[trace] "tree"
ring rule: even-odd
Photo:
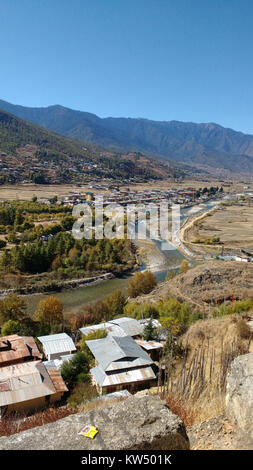
[[[186,259],[185,259],[183,260],[182,261],[179,269],[179,273],[181,274],[184,273],[188,271],[190,267]]]
[[[138,319],[138,320],[144,318],[150,318],[150,317],[154,318],[158,318],[159,314],[157,309],[155,305],[151,303],[142,303],[132,302],[125,305],[124,309],[124,313],[126,316]]]
[[[69,361],[64,361],[60,369],[63,379],[67,386],[71,390],[78,383],[80,383],[80,378],[82,382],[90,382],[89,373],[89,358],[85,352],[80,351],[73,355],[73,358]]]
[[[12,320],[9,320],[3,324],[1,330],[1,335],[3,336],[7,336],[15,334],[18,334],[20,329],[20,322]]]
[[[49,296],[40,301],[34,316],[34,319],[50,327],[50,330],[57,325],[63,324],[63,307],[61,301],[57,297],[53,296]]]
[[[22,321],[26,316],[26,306],[25,302],[22,297],[19,296],[14,294],[11,294],[0,300],[0,324],[2,324],[9,320],[20,321]]]
[[[105,302],[107,305],[110,317],[114,317],[116,315],[118,316],[123,314],[124,308],[126,304],[126,299],[127,301],[125,294],[123,293],[119,290],[115,290],[113,293],[106,298]]]
[[[157,283],[154,274],[150,271],[146,271],[142,273],[143,272],[138,271],[134,275],[130,280],[128,284],[128,288],[127,292],[130,297],[136,297],[141,294],[147,294],[153,290]]]
[[[77,406],[87,401],[89,401],[97,397],[99,395],[95,386],[89,383],[85,382],[82,383],[79,383],[75,386],[73,391],[69,397],[67,401],[68,405],[71,406]]]
[[[153,320],[151,317],[149,321],[145,326],[143,332],[143,336],[146,341],[158,339],[157,338],[158,335],[157,330],[158,329],[153,326]]]

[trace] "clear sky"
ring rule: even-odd
[[[0,98],[13,103],[28,106],[44,106],[59,104],[75,109],[92,112],[100,116],[143,117],[156,120],[177,120],[199,122],[216,122],[222,125],[253,134],[253,0],[0,0]]]

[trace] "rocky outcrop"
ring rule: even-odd
[[[253,353],[238,356],[231,364],[231,369],[227,381],[226,408],[227,414],[237,425],[240,430],[253,440]]]
[[[55,422],[10,436],[0,438],[0,450],[172,450],[189,450],[189,444],[184,425],[180,418],[175,415],[170,411],[165,402],[158,397],[151,396],[137,397],[133,396],[123,401],[104,408],[69,416]],[[78,435],[78,431],[86,424],[96,426],[99,431],[94,440]]]

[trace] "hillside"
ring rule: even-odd
[[[93,144],[81,143],[80,141],[61,136],[6,112],[0,110],[0,183],[8,182],[13,183],[18,182],[55,183],[73,182],[80,183],[89,178],[122,178],[127,179],[132,178],[143,179],[168,177],[174,174],[174,169],[166,165],[155,162],[141,154],[122,155],[106,151]]]
[[[128,152],[142,152],[155,157],[162,157],[167,160],[172,160],[205,170],[214,171],[221,169],[234,172],[245,173],[253,171],[253,136],[234,131],[213,123],[204,123],[200,124],[175,121],[165,121],[161,122],[144,119],[118,118],[102,118],[90,113],[72,110],[62,106],[57,105],[44,108],[31,108],[14,105],[0,100],[0,108],[60,134],[83,141],[98,145],[113,151]]]
[[[235,261],[211,261],[206,264],[201,264],[190,269],[186,272],[178,275],[171,280],[160,284],[148,295],[138,297],[133,301],[140,302],[156,302],[161,299],[165,299],[169,297],[174,297],[183,302],[189,303],[198,310],[209,312],[208,306],[212,306],[227,301],[249,298],[253,296],[253,263],[242,263]]]

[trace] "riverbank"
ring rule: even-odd
[[[22,287],[10,289],[0,290],[0,297],[3,297],[9,294],[27,295],[36,294],[46,293],[59,292],[66,289],[73,289],[90,285],[96,285],[101,282],[115,278],[114,274],[110,273],[106,273],[100,275],[88,278],[74,279],[63,281],[52,281],[48,284],[42,284],[40,287],[39,285]]]

